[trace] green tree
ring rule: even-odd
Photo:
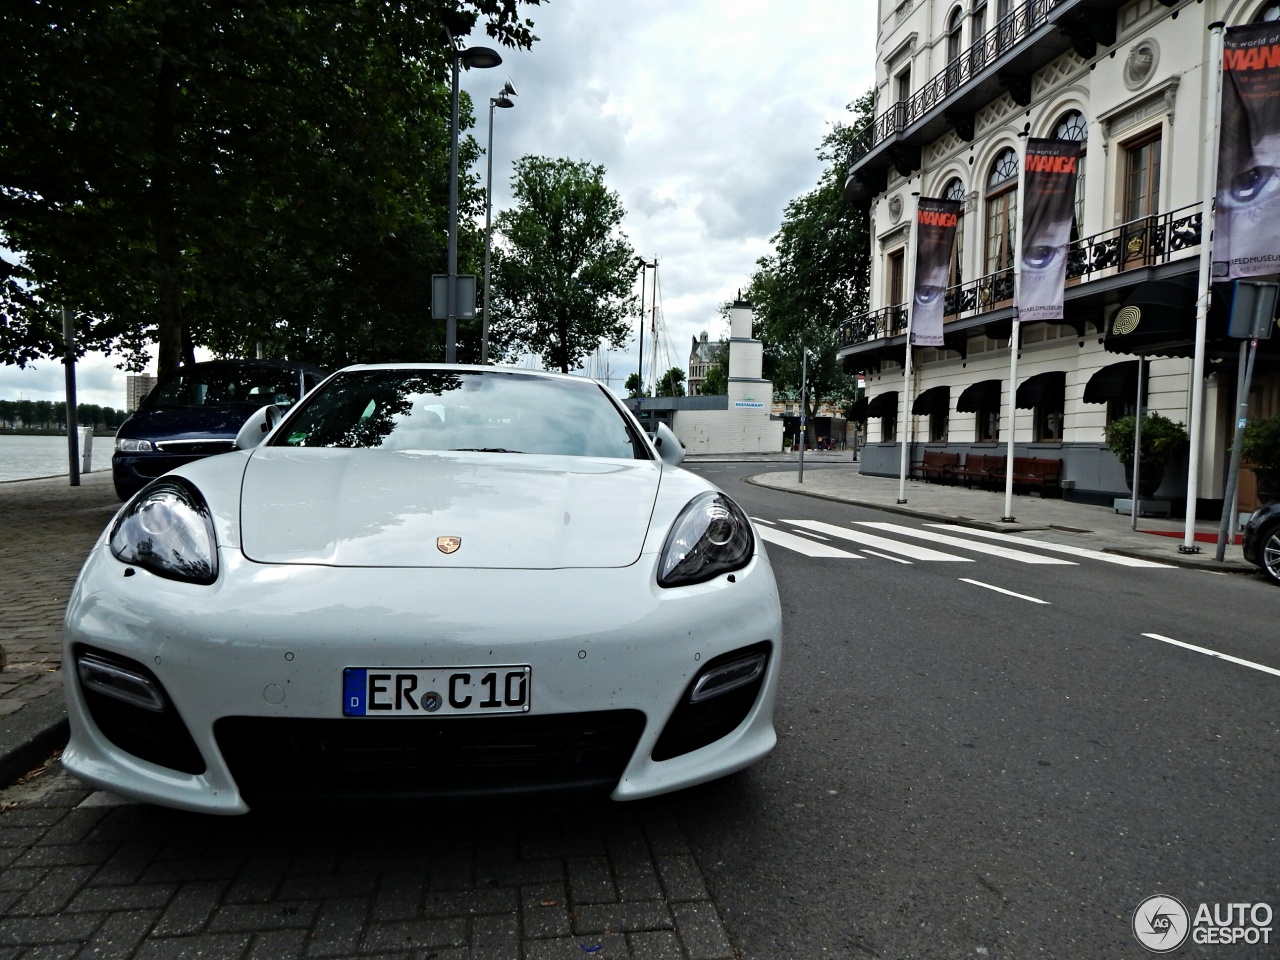
[[[635,398],[640,396],[641,387],[639,373],[632,373],[627,378],[624,385],[628,398]]]
[[[545,368],[568,372],[596,350],[602,341],[618,349],[630,339],[630,319],[636,312],[634,251],[620,228],[625,213],[617,193],[606,188],[603,167],[582,162],[525,155],[516,163],[511,185],[517,206],[501,212],[495,220],[494,283],[496,296],[490,333],[496,354],[510,358],[526,353],[540,355]]]
[[[711,360],[706,370],[700,389],[701,395],[712,396],[728,395],[728,385],[729,343],[722,339],[711,351]]]
[[[686,395],[684,383],[686,378],[685,372],[677,367],[672,367],[660,377],[657,386],[657,396],[668,397],[682,397]]]
[[[447,26],[463,38],[479,23],[500,44],[527,48],[535,38],[516,7],[541,0],[357,0],[343,4],[282,0],[247,5],[225,0],[180,4],[148,0],[15,0],[0,15],[5,51],[0,68],[0,239],[21,256],[0,266],[0,362],[18,363],[62,354],[60,306],[76,311],[79,349],[121,353],[138,369],[149,341],[159,342],[158,373],[162,378],[204,344],[221,353],[247,353],[250,344],[329,364],[358,355],[371,359],[426,345],[422,333],[429,275],[444,271],[449,137]],[[481,202],[476,177],[464,183],[461,222],[471,224]],[[470,258],[480,246],[474,228],[463,231],[462,254]],[[467,137],[463,162],[478,155]]]
[[[856,132],[874,115],[873,90],[849,107],[855,116],[851,124],[836,124],[823,140],[818,156],[827,164],[816,189],[787,204],[782,225],[773,239],[775,253],[759,260],[747,295],[755,310],[755,336],[765,343],[765,375],[775,382],[780,396],[799,399],[803,365],[808,390],[803,400],[810,424],[819,406],[830,401],[844,405],[856,391],[856,381],[841,370],[836,360],[839,323],[867,309],[870,256],[870,235],[867,215],[844,200],[843,189],[848,151]],[[805,348],[810,352],[806,365],[803,361]]]

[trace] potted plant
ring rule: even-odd
[[[1245,428],[1241,449],[1242,459],[1253,468],[1257,483],[1257,494],[1260,501],[1267,503],[1280,501],[1280,413],[1265,419],[1250,421]]]
[[[1150,413],[1142,419],[1141,430],[1140,497],[1150,497],[1160,485],[1166,466],[1188,440],[1189,436],[1183,424],[1156,413]],[[1107,445],[1125,467],[1126,482],[1132,491],[1134,450],[1134,438],[1137,421],[1135,416],[1127,416],[1111,422],[1104,430]]]

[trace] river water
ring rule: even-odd
[[[31,436],[0,434],[0,482],[56,476],[67,476],[69,472],[68,446],[66,436]],[[109,436],[95,437],[91,450],[91,464],[94,471],[109,470],[113,439]]]

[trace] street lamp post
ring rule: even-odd
[[[457,220],[459,200],[458,181],[459,147],[459,63],[468,67],[485,68],[496,67],[502,63],[502,58],[496,51],[485,47],[474,47],[458,50],[451,31],[445,31],[452,50],[451,75],[451,105],[448,246],[448,268],[445,363],[456,363],[457,318],[459,313],[457,260],[458,256]]]
[[[482,322],[481,364],[488,364],[488,344],[491,301],[490,260],[491,252],[491,226],[494,108],[512,108],[514,104],[509,97],[518,95],[509,77],[508,78],[499,94],[489,99],[489,128],[487,162],[484,280],[484,296]]]

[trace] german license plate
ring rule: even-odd
[[[459,666],[422,668],[350,667],[343,670],[343,714],[350,717],[377,716],[479,715],[527,712],[530,708],[531,669],[530,665],[502,665],[498,666]]]

